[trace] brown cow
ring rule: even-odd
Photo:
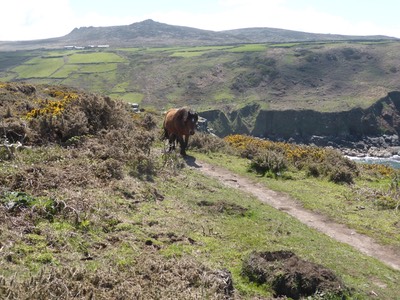
[[[186,156],[186,148],[188,144],[189,136],[195,133],[196,126],[198,119],[198,114],[192,111],[188,107],[183,107],[178,109],[172,109],[168,110],[165,116],[163,125],[164,133],[164,139],[169,139],[169,151],[175,149],[175,140],[179,141],[180,147],[180,151],[181,155]]]

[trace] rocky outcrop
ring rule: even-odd
[[[346,111],[328,113],[311,110],[265,110],[254,104],[226,114],[218,110],[207,111],[199,114],[207,119],[217,135],[224,136],[231,134],[248,134],[254,136],[283,141],[290,141],[300,143],[311,143],[321,146],[334,146],[354,148],[364,148],[370,146],[382,147],[389,146],[397,146],[399,142],[400,128],[400,92],[394,90],[367,109],[356,108]]]

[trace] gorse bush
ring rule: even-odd
[[[2,140],[21,143],[25,146],[36,146],[50,147],[55,144],[75,150],[63,153],[63,161],[71,160],[70,166],[75,166],[75,157],[71,157],[72,153],[77,157],[91,159],[91,165],[83,164],[80,168],[86,174],[86,178],[79,178],[80,174],[68,174],[69,178],[76,177],[77,182],[83,183],[95,182],[97,178],[102,180],[111,179],[120,180],[126,173],[136,177],[145,177],[154,175],[157,164],[150,152],[157,133],[156,122],[153,115],[133,114],[124,102],[111,100],[111,98],[79,92],[65,87],[46,87],[40,86],[34,89],[10,88],[11,83],[5,91],[4,101],[0,105],[7,105],[12,113],[1,116],[0,129],[4,136]],[[31,185],[31,189],[39,190],[62,185],[60,176],[71,167],[67,166],[61,170],[56,170],[58,166],[62,166],[63,162],[51,162],[40,166],[30,167],[21,166],[18,171],[4,179],[15,188],[25,189],[30,187],[24,180],[30,180],[37,183]],[[10,159],[8,152],[1,150],[0,159]],[[28,157],[21,156],[21,163]],[[23,93],[25,90],[29,91],[28,95]]]
[[[67,102],[64,107],[53,112],[40,114],[29,118],[29,124],[38,134],[42,142],[56,142],[63,143],[73,137],[88,134],[94,135],[103,129],[120,128],[130,121],[130,115],[122,103],[116,102],[107,97],[99,97],[95,95],[83,95],[71,102]]]
[[[88,94],[63,87],[41,87],[33,90],[29,89],[29,94],[24,94],[26,89],[20,86],[5,89],[5,95],[2,95],[3,101],[0,105],[1,111],[10,111],[1,116],[0,129],[2,134],[12,142],[21,142],[32,145],[44,145],[48,143],[64,143],[71,138],[88,134],[95,135],[101,130],[108,130],[120,128],[133,122],[133,118],[125,103],[119,101],[115,101],[108,97],[104,97],[93,94]],[[142,122],[140,117],[141,124],[136,124],[149,130],[154,128],[154,121],[146,119]]]
[[[285,157],[281,153],[270,150],[263,150],[255,155],[251,160],[249,167],[249,170],[254,171],[260,174],[265,175],[266,173],[270,173],[274,176],[278,175],[282,172],[287,169],[287,163]]]
[[[353,183],[353,179],[354,173],[349,170],[349,169],[342,166],[342,167],[333,168],[330,172],[329,175],[329,180],[335,183],[345,183],[349,184]]]
[[[300,170],[305,170],[307,175],[315,177],[323,176],[336,183],[352,183],[355,177],[359,175],[359,171],[356,164],[342,155],[339,151],[317,147],[278,142],[274,142],[243,135],[232,135],[224,139],[229,145],[238,150],[241,156],[251,160],[250,169],[263,174],[270,171],[275,175],[291,167]]]

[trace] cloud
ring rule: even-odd
[[[72,15],[68,0],[37,0],[33,1],[29,0],[15,0],[7,2],[7,8],[3,7],[0,19],[0,26],[2,29],[0,35],[0,40],[12,40],[35,39],[54,37],[60,35],[60,32],[67,32],[70,27],[69,21]]]

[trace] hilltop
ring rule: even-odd
[[[248,28],[219,31],[202,30],[190,27],[171,25],[157,22],[150,19],[128,25],[101,27],[82,27],[73,29],[70,33],[62,37],[47,39],[29,41],[9,42],[4,41],[0,43],[0,50],[6,50],[48,48],[58,48],[70,45],[86,46],[93,45],[110,45],[113,47],[152,47],[185,46],[226,45],[252,43],[284,43],[288,42],[321,41],[378,40],[396,40],[396,38],[385,36],[351,36],[332,34],[317,34],[290,30],[271,28]]]

